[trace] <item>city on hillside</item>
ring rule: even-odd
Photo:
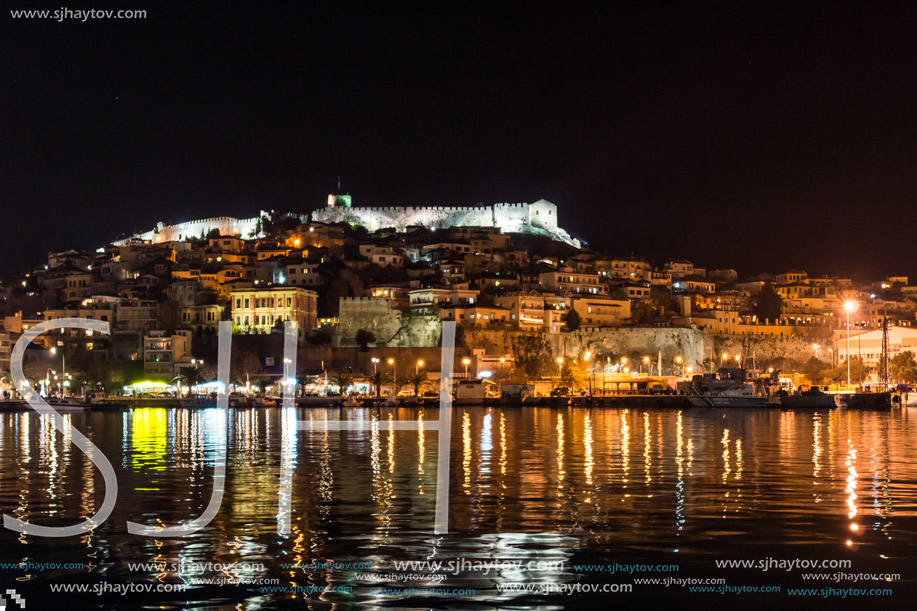
[[[547,202],[454,208],[351,208],[349,195],[331,195],[327,205],[309,215],[267,213],[245,220],[221,217],[158,227],[91,251],[65,250],[51,253],[42,265],[8,278],[0,290],[3,311],[0,353],[4,393],[13,393],[10,365],[11,349],[26,330],[43,321],[72,317],[109,323],[110,334],[74,329],[44,333],[29,345],[24,363],[26,378],[47,395],[76,393],[102,387],[112,394],[211,389],[216,377],[216,336],[220,321],[232,321],[232,384],[247,393],[279,392],[282,381],[282,331],[285,320],[299,324],[297,393],[416,393],[439,384],[440,332],[443,320],[457,324],[456,376],[495,384],[536,384],[540,394],[562,387],[572,392],[607,393],[676,385],[676,380],[727,366],[777,372],[796,384],[841,384],[864,388],[879,382],[883,342],[888,346],[888,376],[900,385],[915,382],[917,290],[904,276],[881,278],[862,286],[847,278],[810,276],[800,269],[740,278],[734,269],[709,269],[686,259],[656,263],[638,256],[611,256],[591,250],[558,226],[556,205]]]

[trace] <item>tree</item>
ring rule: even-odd
[[[374,389],[375,395],[377,398],[381,396],[381,391],[382,387],[395,381],[392,376],[392,375],[385,371],[380,370],[376,370],[368,377]]]
[[[889,375],[899,383],[911,384],[917,381],[917,362],[915,362],[914,355],[909,351],[904,351],[891,358],[889,362]]]
[[[576,310],[572,309],[568,313],[565,320],[565,327],[567,331],[574,331],[580,328],[581,318],[579,314]]]
[[[827,369],[829,369],[829,364],[820,360],[812,355],[802,367],[802,371],[811,384],[818,384],[822,382],[823,378],[823,372]]]
[[[404,382],[412,387],[413,391],[415,397],[419,396],[420,388],[429,384],[429,381],[424,373],[417,372],[409,375],[405,378]]]
[[[296,377],[298,387],[299,386],[302,390],[300,391],[304,394],[306,386],[313,384],[318,380],[317,376],[302,374]]]
[[[826,383],[841,383],[846,384],[848,377],[848,371],[847,362],[843,361],[836,368],[824,370],[821,375]],[[857,384],[866,370],[861,371],[861,364],[858,356],[850,356],[850,380],[852,384]]]
[[[341,394],[344,394],[345,389],[346,389],[353,385],[353,377],[346,373],[339,373],[332,377],[331,381],[332,385],[337,386]]]
[[[355,340],[359,347],[362,352],[368,351],[368,344],[375,342],[375,338],[374,334],[367,330],[363,329],[359,329],[356,333]]]
[[[243,348],[232,351],[231,360],[231,370],[242,379],[247,375],[254,376],[261,374],[262,370],[261,361],[255,353]]]
[[[773,287],[770,283],[765,283],[762,287],[760,292],[755,298],[753,310],[759,321],[769,320],[776,321],[781,317],[783,308],[783,300],[775,291]]]
[[[179,371],[179,375],[184,377],[189,387],[189,394],[192,387],[198,384],[202,381],[201,371],[196,366],[185,367],[181,367]]]

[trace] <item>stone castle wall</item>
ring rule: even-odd
[[[432,228],[440,228],[468,226],[499,227],[505,233],[531,233],[544,235],[580,248],[580,242],[557,225],[557,206],[545,200],[539,200],[534,203],[500,203],[489,206],[459,207],[351,207],[329,206],[312,212],[312,220],[327,223],[344,222],[365,226],[370,232],[390,226],[402,231],[409,226],[422,226]]]
[[[354,345],[357,332],[361,329],[371,332],[375,337],[377,344],[383,344],[390,341],[398,332],[402,325],[402,316],[399,311],[392,309],[390,302],[386,299],[374,298],[347,298],[340,298],[339,307],[339,324],[337,330],[335,345],[340,346]]]

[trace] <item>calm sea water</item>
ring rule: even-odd
[[[917,556],[917,409],[886,412],[754,410],[550,409],[454,408],[451,444],[448,535],[433,534],[438,448],[435,430],[393,431],[393,420],[437,420],[438,409],[250,409],[222,411],[150,408],[66,416],[67,425],[85,433],[111,461],[119,480],[118,504],[109,520],[85,536],[49,539],[0,530],[0,582],[24,596],[30,607],[203,609],[324,608],[571,608],[688,605],[714,607],[912,607]],[[100,508],[105,482],[90,460],[44,417],[26,412],[0,414],[0,507],[3,513],[37,524],[60,526],[75,523]],[[203,530],[177,539],[136,536],[126,532],[126,521],[171,525],[199,516],[211,493],[214,462],[223,443],[229,448],[226,490],[218,516]],[[731,588],[779,587],[781,592],[699,593],[684,585],[647,584],[643,579],[721,580]],[[297,418],[369,421],[365,431],[296,431]],[[278,534],[278,493],[284,476],[292,478],[290,535]],[[891,595],[790,595],[789,588],[891,589]],[[120,592],[114,587],[140,587],[185,583],[185,592]],[[837,574],[900,574],[900,578],[881,581],[838,579]],[[786,568],[786,561],[826,560],[833,568]],[[769,564],[767,569],[717,567],[724,559]],[[443,562],[443,567],[396,567],[400,561]],[[62,585],[89,589],[83,593],[51,592]]]

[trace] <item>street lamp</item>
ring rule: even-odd
[[[681,365],[682,367],[682,377],[685,377],[685,370],[683,358],[682,356],[676,356],[675,361],[676,365]]]
[[[380,359],[375,357],[371,358],[371,360],[373,364],[374,369],[374,373],[376,373],[377,369],[377,365],[380,361]]]
[[[562,356],[558,356],[556,359],[556,363],[558,364],[558,381],[560,380],[562,373],[562,367],[564,362],[564,358]]]
[[[724,352],[721,357],[721,362],[725,363],[725,361],[727,361],[729,357],[728,358],[728,353]]]
[[[847,387],[849,388],[851,382],[850,359],[850,313],[855,310],[857,306],[855,302],[847,300],[844,304],[844,308],[846,312],[847,335],[846,336],[846,350],[847,372]]]
[[[652,371],[651,364],[650,366],[651,361],[649,356],[644,356],[643,359],[643,363],[647,365],[648,367],[648,375],[652,375]]]
[[[419,359],[416,363],[415,368],[415,374],[420,372],[419,371],[419,367],[420,368],[424,366],[424,361]]]
[[[820,358],[819,357],[819,353],[820,345],[816,343],[817,344],[813,344],[812,347],[815,352],[816,359]]]
[[[386,362],[393,367],[393,385],[395,388],[395,395],[397,395],[398,388],[397,385],[397,378],[396,363],[395,359],[390,357]]]
[[[500,380],[501,384],[502,384],[504,376],[504,372],[505,368],[504,366],[506,361],[505,357],[501,357],[500,360]]]
[[[468,367],[471,362],[471,358],[466,357],[462,359],[462,363],[463,363],[465,369],[464,376],[467,380],[468,376]]]

